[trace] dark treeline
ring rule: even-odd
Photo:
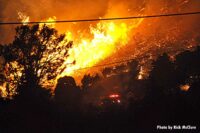
[[[154,132],[157,125],[178,125],[183,124],[196,125],[199,129],[200,111],[200,46],[193,51],[185,51],[175,56],[173,60],[166,54],[160,55],[152,64],[152,68],[147,79],[138,79],[138,75],[140,71],[140,66],[138,61],[133,61],[113,67],[104,68],[101,73],[94,76],[90,75],[85,75],[82,80],[82,85],[78,86],[73,77],[64,77],[59,79],[53,95],[50,90],[46,89],[39,84],[45,80],[51,80],[57,74],[61,73],[64,68],[59,66],[64,61],[60,58],[68,55],[66,51],[62,51],[63,48],[68,49],[73,45],[70,41],[65,47],[63,46],[58,49],[61,56],[52,56],[52,59],[40,60],[47,53],[53,55],[56,49],[52,47],[63,40],[64,36],[59,36],[56,31],[44,26],[41,31],[37,26],[30,27],[26,26],[22,26],[21,28],[17,28],[17,33],[15,39],[12,44],[6,45],[2,45],[0,49],[5,61],[2,64],[2,71],[6,68],[10,71],[6,73],[1,72],[1,83],[11,81],[12,74],[20,69],[12,66],[13,61],[18,62],[19,67],[23,68],[21,77],[14,77],[10,85],[12,88],[14,83],[18,83],[15,90],[17,92],[12,99],[0,99],[0,133],[17,132],[54,132],[58,133],[63,132],[99,132],[103,133],[122,132]],[[120,103],[113,102],[108,96],[113,93],[120,95]],[[52,48],[46,46],[47,42],[51,44]],[[6,88],[8,92],[11,91],[8,84]],[[57,39],[53,39],[52,35],[56,35]]]

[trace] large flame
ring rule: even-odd
[[[26,15],[21,12],[18,12],[18,19],[22,19],[21,20],[23,24],[24,25],[25,25],[30,21],[30,17]]]
[[[90,34],[93,38],[81,38],[80,42],[75,42],[75,46],[69,51],[70,56],[66,62],[69,63],[74,61],[72,60],[76,60],[76,64],[68,67],[66,69],[62,75],[71,75],[78,69],[84,68],[87,67],[91,67],[108,57],[114,53],[115,53],[129,42],[130,38],[131,31],[135,28],[140,24],[142,20],[136,20],[134,24],[130,24],[122,22],[100,22],[94,27],[90,26]]]
[[[64,62],[67,66],[66,68],[61,75],[58,75],[58,78],[68,75],[76,77],[77,75],[76,71],[84,68],[91,67],[97,64],[110,56],[115,53],[119,50],[124,46],[128,44],[130,38],[134,33],[134,29],[138,27],[143,20],[144,19],[135,19],[137,20],[126,21],[128,22],[116,21],[117,22],[109,21],[101,21],[99,22],[95,25],[90,25],[89,30],[89,31],[85,36],[81,36],[78,40],[74,37],[78,35],[73,35],[74,31],[67,31],[65,32],[66,36],[65,40],[69,40],[74,41],[74,45],[72,49],[69,50],[69,58]],[[55,16],[45,20],[48,22],[56,21],[56,17]],[[56,24],[54,23],[46,23],[47,25],[51,27],[56,28]]]

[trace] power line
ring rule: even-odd
[[[100,21],[118,20],[124,20],[133,19],[148,18],[154,18],[176,16],[180,16],[195,15],[200,14],[200,10],[199,12],[192,12],[180,13],[164,14],[152,15],[138,16],[122,17],[106,18],[99,18],[89,19],[85,19],[69,20],[64,20],[48,21],[39,21],[23,22],[0,22],[0,25],[14,25],[25,24],[23,23],[28,24],[39,24],[43,23],[43,24],[47,23],[45,24],[52,23],[65,23],[80,22],[85,22]]]

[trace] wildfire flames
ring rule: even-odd
[[[76,80],[79,84],[83,74],[96,72],[95,69],[89,69],[81,70],[84,68],[92,67],[101,63],[119,60],[126,57],[133,58],[144,56],[148,56],[149,60],[165,52],[176,54],[182,50],[191,49],[196,45],[197,41],[196,41],[199,36],[196,31],[199,27],[196,22],[198,22],[199,18],[194,16],[190,19],[183,19],[179,17],[171,18],[163,18],[147,19],[145,20],[141,18],[139,19],[126,20],[108,21],[89,22],[81,23],[69,23],[65,24],[45,23],[50,27],[55,28],[61,34],[65,33],[66,37],[64,40],[73,41],[74,45],[69,51],[69,57],[67,57],[63,65],[67,65],[62,74],[58,75],[57,79],[66,75],[73,76]],[[80,4],[71,2],[71,4],[77,5],[80,9],[74,10],[74,7],[65,3],[65,11],[56,8],[53,10],[43,13],[39,10],[28,6],[31,9],[21,10],[21,5],[19,2],[19,9],[14,11],[22,11],[17,13],[19,21],[20,19],[24,26],[30,21],[43,21],[51,22],[56,20],[69,19],[77,19],[100,18],[119,17],[136,16],[158,14],[162,14],[193,11],[199,9],[199,2],[191,2],[191,0],[180,0],[170,1],[164,0],[160,1],[144,0],[139,1],[135,0],[115,1],[110,0],[106,2],[98,1],[97,3],[101,3],[101,7],[95,2],[84,1]],[[147,72],[145,67],[141,66],[138,78],[139,80],[143,79]],[[46,3],[48,9],[52,9],[51,5],[59,4],[64,5],[64,2],[53,3],[50,1],[42,1]],[[86,12],[82,10],[86,6],[91,8]],[[147,65],[146,60],[141,60],[141,64]],[[5,92],[5,83],[1,88],[2,92]],[[5,10],[10,10],[9,6]],[[28,0],[25,4],[29,5]],[[34,2],[30,2],[32,6]],[[9,33],[7,36],[11,38]],[[82,6],[85,2],[85,6]],[[79,14],[83,12],[83,15]],[[12,16],[11,14],[6,16]],[[44,24],[40,24],[41,27]],[[192,33],[189,35],[186,33]]]
[[[142,21],[143,20],[137,20],[132,24],[120,22],[119,23],[109,22],[100,22],[94,27],[90,27],[90,33],[92,37],[91,39],[87,38],[82,38],[79,43],[74,42],[75,46],[69,51],[70,56],[68,60],[65,62],[69,63],[73,61],[74,60],[76,60],[76,64],[72,66],[67,68],[63,74],[64,75],[73,74],[75,69],[76,70],[82,68],[89,67],[93,66],[111,55],[116,52],[125,45],[128,44],[131,30],[132,30],[138,26]]]
[[[87,37],[85,36],[82,37],[76,40],[72,33],[72,31],[66,31],[65,34],[66,35],[64,40],[70,40],[74,41],[74,45],[72,49],[69,50],[69,55],[70,55],[67,59],[64,64],[68,65],[61,75],[58,75],[58,78],[68,75],[76,77],[76,73],[80,75],[80,73],[76,72],[77,70],[88,67],[91,67],[97,64],[115,53],[119,50],[126,45],[127,45],[130,40],[131,35],[135,34],[134,33],[134,29],[138,27],[144,19],[137,19],[132,21],[124,22],[120,21],[116,22],[108,21],[110,22],[104,22],[102,21],[98,23],[94,26],[90,25],[89,29],[89,33],[87,33]],[[21,20],[23,24],[27,24],[27,22],[29,22],[30,17],[25,15],[20,12],[21,13],[18,13]],[[45,21],[49,22],[56,21],[56,16],[49,18]],[[44,23],[50,27],[55,28],[56,28],[56,24],[54,23]],[[44,24],[40,24],[41,27]]]

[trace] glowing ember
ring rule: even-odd
[[[1,86],[0,87],[0,95],[5,98],[5,96],[6,98],[8,94],[6,90],[6,83],[5,83]]]
[[[121,100],[117,100],[118,103],[121,103]]]
[[[113,94],[109,95],[109,98],[117,98],[121,97],[117,94]]]
[[[144,71],[142,65],[140,68],[139,76],[138,74],[138,79],[141,80],[143,79]]]
[[[190,85],[186,84],[184,85],[180,85],[180,89],[183,91],[188,91],[190,89]]]

